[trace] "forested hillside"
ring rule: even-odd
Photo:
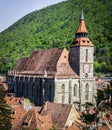
[[[33,12],[22,18],[10,27],[1,33],[0,34],[0,72],[2,73],[7,72],[8,69],[12,69],[17,60],[21,57],[25,57],[29,55],[32,51],[36,49],[36,50],[46,48],[59,47],[59,48],[63,47],[67,47],[69,50],[69,47],[71,43],[74,38],[76,29],[77,29],[79,23],[79,19],[81,15],[82,9],[83,9],[84,14],[87,28],[89,32],[89,36],[92,42],[95,46],[95,71],[97,72],[108,73],[112,73],[112,4],[111,0],[67,0],[67,1],[39,10]]]

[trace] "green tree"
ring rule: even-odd
[[[5,99],[4,101],[5,96],[2,85],[0,85],[0,130],[10,130],[11,128],[11,108],[6,104]]]

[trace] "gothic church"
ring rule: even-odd
[[[29,58],[20,58],[13,70],[8,72],[8,80],[9,90],[13,90],[16,96],[19,96],[31,99],[36,105],[40,105],[40,106],[46,101],[54,102],[59,103],[65,103],[74,104],[77,109],[80,109],[82,104],[86,102],[94,102],[94,95],[95,89],[93,74],[93,60],[94,46],[88,37],[88,32],[86,27],[84,18],[83,13],[82,14],[81,18],[79,22],[79,26],[75,34],[75,38],[71,44],[70,47],[70,52],[68,52],[66,48],[58,49],[60,48],[54,48],[36,51],[33,51]]]

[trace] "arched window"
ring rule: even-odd
[[[75,84],[74,87],[73,94],[76,98],[77,96],[77,85]]]
[[[66,102],[65,101],[65,85],[63,83],[61,88],[62,90],[62,103]]]
[[[85,100],[88,100],[89,96],[89,84],[87,82],[85,90]]]

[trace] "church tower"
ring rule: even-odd
[[[88,37],[88,33],[85,23],[83,12],[82,11],[82,15],[79,22],[79,26],[76,32],[74,41],[72,43],[70,49],[70,64],[73,69],[80,77],[81,78],[93,78],[93,60],[94,46]]]
[[[85,23],[83,12],[82,13],[81,17],[79,21],[79,26],[75,34],[75,38],[70,47],[69,61],[72,68],[77,74],[80,78],[79,83],[79,91],[80,89],[79,95],[80,101],[82,105],[82,102],[93,102],[93,96],[94,86],[93,69],[93,62],[94,46],[88,37],[88,33],[89,34],[87,29]]]

